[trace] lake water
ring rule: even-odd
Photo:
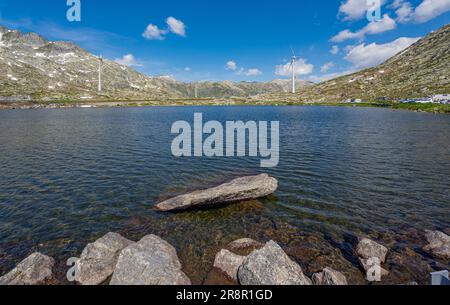
[[[117,231],[136,241],[146,234],[155,233],[165,238],[176,247],[188,273],[196,283],[202,283],[207,279],[216,252],[230,241],[243,237],[252,237],[262,241],[274,239],[309,272],[331,265],[338,269],[346,269],[349,277],[358,283],[361,279],[352,250],[357,236],[368,236],[383,242],[391,248],[392,282],[403,280],[426,281],[426,273],[449,262],[437,262],[419,249],[423,246],[422,232],[426,229],[448,230],[450,224],[450,116],[381,109],[330,107],[210,107],[162,108],[144,108],[68,109],[19,111],[9,110],[0,112],[0,275],[31,252],[38,250],[55,257],[61,266],[68,257],[78,256],[86,244],[110,231]],[[280,121],[280,164],[276,169],[261,169],[258,158],[176,158],[171,155],[171,124],[178,120],[192,121],[195,112],[202,112],[205,121],[216,120],[223,122],[231,120]],[[163,215],[155,211],[153,205],[163,199],[195,189],[208,187],[235,177],[262,172],[268,173],[279,179],[279,191],[267,199],[225,207],[215,210]]]

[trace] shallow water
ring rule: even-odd
[[[62,265],[65,258],[79,254],[85,244],[110,231],[116,231],[136,240],[149,233],[158,233],[176,246],[185,265],[186,272],[198,283],[204,282],[210,269],[215,252],[232,240],[241,237],[252,237],[264,241],[275,238],[308,271],[332,265],[339,269],[352,268],[355,282],[359,282],[357,264],[351,252],[357,236],[367,235],[384,242],[401,255],[406,252],[414,258],[409,269],[400,271],[418,281],[424,281],[429,268],[437,268],[449,262],[437,262],[420,251],[423,229],[450,229],[450,116],[379,109],[332,107],[212,107],[158,108],[127,108],[0,111],[0,275],[32,251],[39,250],[59,258]],[[171,124],[178,120],[192,121],[195,112],[202,112],[205,120],[280,121],[281,158],[278,168],[260,169],[258,158],[177,159],[171,156]],[[163,198],[222,182],[234,176],[266,172],[279,179],[279,189],[275,195],[264,200],[207,211],[165,215],[152,210],[153,205]],[[417,270],[410,269],[420,264],[424,267]]]

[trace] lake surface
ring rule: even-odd
[[[67,257],[78,256],[87,243],[110,231],[117,231],[136,241],[148,233],[158,234],[172,243],[178,250],[187,272],[197,283],[205,282],[216,251],[232,240],[243,237],[251,237],[264,241],[275,239],[310,272],[329,264],[357,272],[357,264],[351,254],[356,236],[369,236],[382,241],[401,255],[408,249],[412,267],[405,271],[399,267],[398,275],[406,273],[418,281],[425,281],[427,266],[437,268],[441,266],[421,251],[421,232],[426,229],[450,229],[450,116],[426,114],[385,109],[330,107],[209,107],[154,108],[61,109],[57,110],[0,111],[0,275],[36,249],[57,258],[61,265]],[[280,164],[276,169],[260,169],[259,158],[176,158],[171,155],[171,124],[178,120],[192,121],[195,112],[203,112],[204,121],[215,120],[223,122],[231,120],[280,121]],[[232,178],[262,172],[268,173],[279,179],[279,191],[267,199],[225,207],[216,210],[174,214],[160,214],[152,206],[162,199],[191,190],[214,185]],[[418,264],[425,265],[421,270],[414,270]],[[355,282],[361,279],[354,275]]]

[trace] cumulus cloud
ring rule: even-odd
[[[435,18],[440,15],[441,15],[450,10],[450,0],[424,0],[415,10],[413,16],[414,21],[418,23],[423,23]]]
[[[225,69],[227,70],[236,71],[237,69],[237,65],[235,61],[231,60],[232,61],[228,61],[226,64]]]
[[[151,24],[148,25],[142,36],[147,39],[152,40],[164,40],[166,35],[170,33],[170,32],[182,37],[186,37],[186,25],[181,21],[173,17],[168,17],[166,21],[167,25],[167,29],[160,29],[157,25]]]
[[[151,40],[163,40],[165,39],[164,35],[168,33],[166,32],[168,31],[159,29],[158,26],[151,24],[149,24],[146,29],[142,35],[145,38]]]
[[[115,59],[115,62],[122,65],[127,66],[143,66],[139,63],[138,63],[133,54],[127,54],[120,58]]]
[[[320,73],[325,73],[327,72],[335,66],[336,65],[332,62],[329,62],[327,63],[322,66],[320,71],[322,72]]]
[[[410,21],[412,17],[414,11],[412,5],[408,1],[404,0],[394,0],[394,1],[389,7],[394,10],[397,16],[396,20],[401,23],[406,23]]]
[[[246,69],[241,69],[239,72],[240,75],[251,76],[258,76],[263,74],[259,69],[255,68],[250,68],[252,69],[244,70]]]
[[[348,61],[352,63],[354,67],[359,69],[363,68],[372,67],[377,65],[392,57],[410,46],[419,40],[421,38],[411,38],[403,37],[389,43],[383,44],[378,44],[374,43],[366,45],[367,44],[360,44],[351,48],[345,58]]]
[[[371,35],[383,33],[391,30],[395,29],[397,25],[395,20],[391,18],[388,14],[385,14],[381,20],[371,22],[361,29],[359,31],[353,32],[347,29],[342,31],[332,38],[331,41],[337,43],[352,39],[358,39],[362,40],[367,35]]]
[[[314,69],[314,65],[310,64],[307,63],[305,59],[298,59],[294,64],[294,73],[297,75],[307,75],[312,73]],[[279,76],[288,76],[292,75],[292,69],[291,64],[289,61],[287,64],[281,65],[276,66],[275,74]]]
[[[243,67],[239,67],[237,63],[235,61],[231,60],[227,62],[225,66],[225,69],[231,71],[235,71],[237,75],[250,76],[258,76],[263,74],[263,72],[256,68],[247,69]]]
[[[175,19],[177,18],[172,17],[168,17],[166,23],[167,21],[168,28],[171,32],[177,35],[184,37],[186,36],[186,27],[184,23],[180,20]]]
[[[370,6],[367,4],[367,0],[347,0],[343,2],[342,2],[339,8],[339,16],[343,16],[344,21],[345,20],[359,20],[364,18],[365,17]],[[385,0],[381,0],[380,3],[382,5],[387,1]]]
[[[334,55],[338,54],[340,50],[339,46],[336,45],[332,46],[332,47],[330,51],[330,53]]]

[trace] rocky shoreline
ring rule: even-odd
[[[381,283],[393,272],[398,273],[397,265],[408,264],[409,255],[400,256],[398,249],[391,249],[380,241],[375,241],[361,235],[352,249],[348,249],[344,261],[334,261],[331,257],[327,259],[328,252],[317,253],[310,247],[321,241],[313,239],[300,245],[303,250],[294,255],[290,249],[279,245],[286,243],[274,236],[256,240],[246,237],[235,240],[216,250],[214,260],[205,283],[210,284],[254,285],[346,285],[362,284],[354,276],[348,277],[350,266],[366,284]],[[156,234],[147,234],[135,237],[135,241],[122,237],[127,235],[110,232],[99,239],[87,245],[78,257],[70,258],[63,271],[68,282],[84,285],[190,285],[197,282],[188,276],[192,273],[179,253],[186,250],[179,247],[178,251],[174,246]],[[159,203],[156,208],[164,213],[197,209],[222,207],[224,205],[252,205],[247,200],[265,197],[276,191],[278,186],[277,180],[265,174],[238,178],[219,186],[182,195]],[[46,285],[61,284],[61,279],[57,280],[57,267],[56,260],[38,251],[30,255],[13,269],[0,278],[0,285]],[[450,236],[441,231],[426,231],[424,235],[427,241],[422,250],[433,258],[450,262]],[[418,284],[414,280],[403,284]],[[291,238],[294,233],[284,232]],[[400,251],[407,252],[408,248]]]
[[[87,245],[79,258],[74,259],[74,265],[67,272],[68,279],[80,285],[191,285],[191,281],[183,270],[183,266],[174,247],[166,241],[155,235],[147,235],[137,242],[129,240],[116,233],[109,233],[93,243]],[[269,241],[265,244],[248,238],[243,238],[229,244],[216,255],[213,268],[224,275],[232,283],[236,285],[336,285],[340,286],[350,284],[345,276],[341,271],[328,267],[309,276],[305,274],[301,266],[288,256],[286,252],[274,241]],[[0,285],[47,285],[55,282],[55,260],[37,251],[18,264],[16,268],[0,278]],[[383,277],[389,274],[384,265],[389,249],[373,240],[361,238],[354,253],[361,263],[361,270],[365,273],[367,284],[374,282],[383,283]],[[450,260],[450,236],[438,231],[427,231],[426,235],[429,243],[424,250],[435,256]],[[418,285],[415,281],[404,285]]]

